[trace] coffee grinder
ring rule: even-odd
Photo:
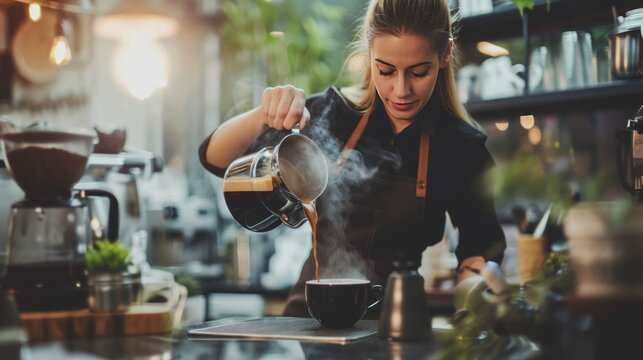
[[[616,137],[616,162],[621,182],[625,189],[629,191],[637,202],[643,202],[643,106],[641,106],[634,118],[627,121],[626,130],[617,132]]]
[[[108,197],[110,205],[108,228],[108,238],[115,240],[118,233],[118,205],[115,196],[103,190],[89,189],[80,190],[72,188],[83,175],[95,142],[95,133],[79,129],[58,131],[33,129],[0,134],[3,156],[12,177],[25,193],[25,198],[11,205],[10,217],[8,223],[7,256],[5,272],[5,287],[13,289],[20,311],[51,311],[87,308],[88,291],[84,255],[87,249],[92,243],[92,220],[87,196]]]

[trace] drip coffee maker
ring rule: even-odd
[[[12,204],[8,224],[7,255],[5,273],[6,287],[14,290],[17,303],[20,311],[48,311],[86,308],[88,292],[84,261],[84,254],[92,242],[91,227],[92,219],[87,200],[89,196],[107,197],[110,204],[108,238],[115,240],[118,233],[118,207],[116,198],[107,191],[94,189],[73,189],[76,182],[83,176],[88,159],[93,149],[95,134],[81,130],[56,131],[35,129],[27,129],[0,134],[3,156],[12,177],[25,193],[25,199]]]

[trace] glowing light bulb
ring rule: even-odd
[[[509,122],[506,120],[502,120],[495,123],[495,126],[498,130],[503,132],[507,130],[509,126]]]
[[[533,145],[538,145],[542,140],[542,134],[541,130],[537,127],[532,127],[528,132],[528,136],[529,142]]]
[[[509,51],[505,48],[499,46],[489,42],[483,41],[477,43],[477,48],[480,53],[494,57],[506,55],[509,55]]]
[[[50,52],[49,56],[49,60],[54,64],[58,66],[63,66],[68,64],[71,60],[71,51],[68,40],[64,35],[57,35],[54,39]]]
[[[35,22],[39,21],[42,17],[42,10],[40,4],[36,2],[31,2],[28,7],[28,15],[31,21]]]
[[[167,85],[169,69],[167,56],[163,48],[153,39],[143,37],[139,38],[134,37],[120,46],[115,55],[114,68],[115,74],[118,81],[131,95],[140,100],[143,100],[149,97],[158,89]]]
[[[529,130],[527,129],[531,129],[535,124],[535,117],[532,115],[522,115],[524,116],[520,116],[520,123],[523,128]]]

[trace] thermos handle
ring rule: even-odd
[[[384,297],[384,290],[383,286],[379,285],[372,285],[371,290],[373,290],[377,293],[379,293],[379,295],[378,299],[367,307],[367,312],[369,311],[378,305],[383,301]]]
[[[109,201],[109,213],[107,235],[107,239],[112,242],[118,240],[119,232],[119,210],[118,201],[116,197],[110,192],[105,190],[97,189],[80,189],[81,197],[93,196],[100,197],[106,197]]]

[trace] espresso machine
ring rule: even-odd
[[[625,130],[617,132],[616,137],[616,162],[621,182],[625,189],[629,191],[637,202],[643,202],[643,107],[642,105],[633,119],[628,119]]]
[[[13,179],[25,193],[24,199],[11,205],[8,226],[7,252],[4,287],[13,290],[20,311],[51,311],[87,308],[88,290],[84,254],[93,241],[92,232],[93,221],[87,199],[92,196],[106,197],[110,204],[107,238],[114,240],[118,237],[118,206],[116,198],[106,190],[77,188],[73,187],[83,175],[95,142],[95,133],[79,129],[49,130],[32,128],[1,133],[0,140],[4,160]]]

